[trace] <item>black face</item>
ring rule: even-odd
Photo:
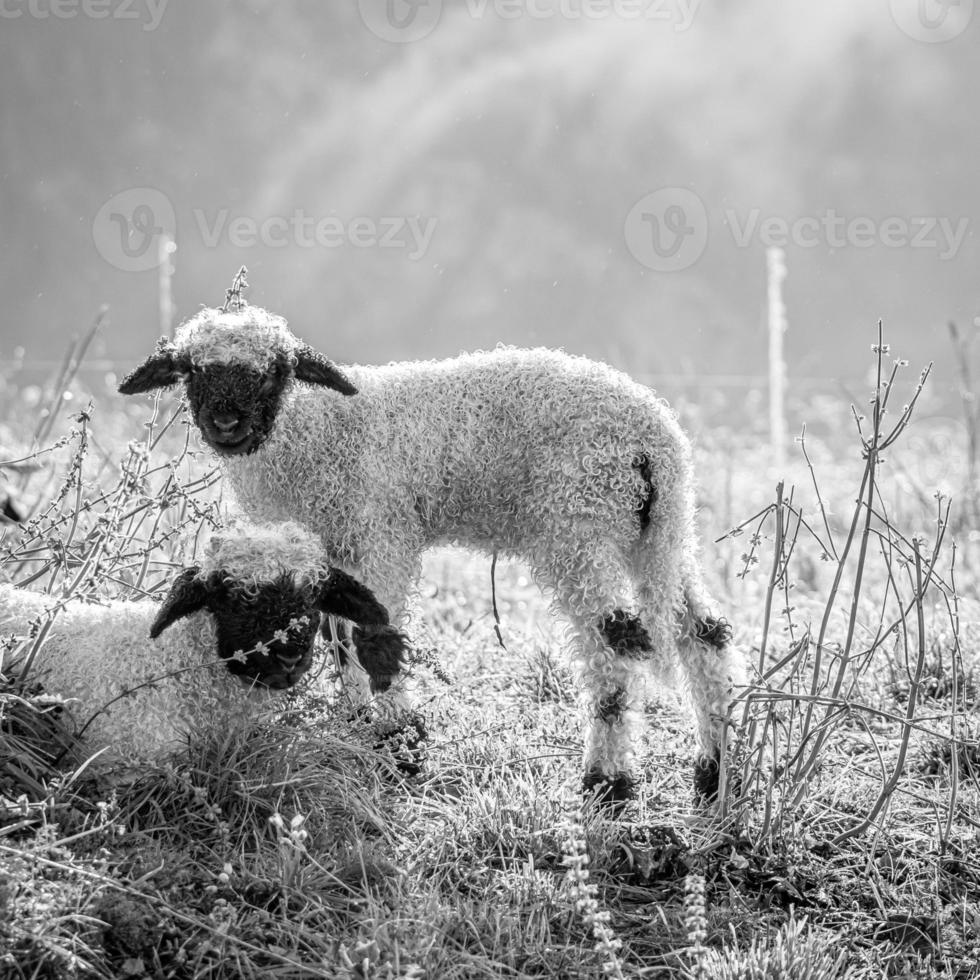
[[[210,364],[189,369],[186,378],[186,391],[194,420],[208,445],[221,455],[232,456],[253,453],[267,439],[272,430],[290,369],[285,357],[281,356],[265,372],[240,364]]]
[[[357,390],[347,377],[323,355],[303,343],[290,345],[288,350],[276,347],[272,363],[264,372],[241,364],[214,363],[194,366],[187,354],[181,352],[171,339],[161,338],[152,354],[120,383],[118,391],[131,396],[184,382],[194,418],[206,442],[218,453],[225,456],[249,454],[259,448],[271,432],[287,381],[292,377],[302,383],[327,388],[346,396],[356,395]]]
[[[297,588],[287,575],[277,581],[260,587],[254,599],[224,585],[212,586],[208,607],[215,619],[219,655],[227,661],[228,670],[245,681],[280,690],[293,686],[308,669],[312,660],[314,640],[321,617],[315,608],[313,587]],[[250,652],[260,642],[268,648],[268,653]],[[235,656],[239,650],[247,653],[244,662]],[[296,625],[304,616],[307,622]]]
[[[219,570],[202,577],[199,566],[183,569],[175,578],[150,627],[149,636],[154,640],[181,618],[204,610],[214,617],[218,652],[230,671],[247,683],[256,683],[275,689],[290,688],[310,666],[321,611],[347,618],[365,626],[385,626],[389,620],[388,613],[368,588],[338,569],[331,569],[328,577],[317,585],[297,586],[291,573],[284,573],[275,580],[258,586],[253,593],[245,592],[239,584]]]

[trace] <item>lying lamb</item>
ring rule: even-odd
[[[102,760],[125,763],[159,759],[186,743],[186,733],[221,719],[231,721],[254,711],[255,703],[294,685],[310,667],[321,611],[365,624],[354,636],[368,650],[378,646],[388,658],[401,643],[400,633],[387,628],[388,614],[368,589],[328,564],[318,540],[294,523],[260,526],[243,525],[211,537],[202,565],[179,572],[162,604],[151,601],[110,601],[102,605],[70,599],[58,611],[30,671],[48,692],[69,699],[65,707],[90,752],[106,748]],[[9,584],[0,586],[0,633],[9,638],[8,651],[18,636],[34,635],[60,603],[56,596],[18,589]]]
[[[701,582],[694,527],[694,484],[690,446],[667,403],[608,366],[556,351],[500,348],[441,361],[339,368],[293,335],[282,318],[244,304],[237,312],[202,309],[120,384],[121,393],[134,394],[182,382],[204,440],[215,450],[241,506],[253,519],[298,519],[319,533],[331,560],[371,586],[396,618],[402,615],[426,547],[454,543],[522,558],[573,626],[573,655],[586,697],[585,789],[615,807],[632,795],[635,733],[642,716],[644,679],[652,674],[666,680],[679,665],[696,712],[701,755],[695,770],[696,792],[709,800],[717,791],[724,726],[743,667],[726,622],[713,616]]]

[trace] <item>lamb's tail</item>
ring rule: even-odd
[[[645,492],[640,494],[636,517],[640,528],[632,556],[640,617],[649,632],[654,650],[663,654],[654,661],[670,661],[671,670],[659,669],[666,679],[678,682],[690,697],[697,717],[698,738],[702,756],[712,764],[719,758],[732,702],[745,682],[745,666],[728,619],[721,614],[703,584],[694,516],[693,476],[686,453],[673,458],[655,457],[656,465],[644,466],[645,457],[638,455],[635,467]]]
[[[694,500],[691,488],[692,478],[688,459],[681,446],[667,444],[655,452],[642,450],[634,455],[633,466],[637,490],[633,518],[637,532],[630,557],[641,617],[651,634],[655,647],[665,650],[672,646],[676,633],[676,619],[685,606],[685,586],[696,546],[694,531]]]

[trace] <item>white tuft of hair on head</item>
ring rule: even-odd
[[[242,310],[234,312],[211,308],[205,308],[178,328],[175,337],[176,346],[196,365],[241,363],[265,372],[280,353],[291,354],[300,343],[288,329],[286,319],[254,306],[245,306]]]
[[[206,546],[201,569],[202,578],[216,571],[246,587],[257,587],[260,583],[273,581],[285,573],[290,573],[296,585],[318,585],[330,576],[330,568],[320,539],[297,522],[281,522],[261,524],[241,523],[234,521],[225,528],[213,533]]]

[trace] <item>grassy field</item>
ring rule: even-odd
[[[578,788],[581,742],[574,683],[561,657],[562,634],[524,568],[502,560],[495,573],[496,622],[488,557],[443,550],[429,555],[410,630],[418,649],[412,675],[431,733],[425,774],[402,780],[349,713],[327,649],[317,676],[242,730],[199,732],[166,767],[93,777],[59,720],[56,701],[15,673],[40,640],[6,643],[0,692],[0,977],[347,978],[775,978],[980,977],[980,752],[977,747],[978,545],[968,452],[957,425],[928,420],[928,388],[915,406],[917,379],[881,352],[872,398],[855,421],[846,402],[823,405],[784,474],[773,474],[758,433],[725,430],[682,408],[698,447],[705,563],[721,608],[733,620],[756,681],[733,716],[731,790],[711,814],[693,810],[691,780],[695,748],[685,707],[668,692],[651,692],[639,798],[620,821],[583,812]],[[223,513],[220,482],[176,401],[87,405],[70,367],[46,392],[25,389],[12,374],[0,390],[0,444],[15,462],[2,468],[31,516],[22,529],[8,525],[0,550],[0,577],[59,593],[134,596],[158,594],[175,566],[193,559],[196,536]],[[943,483],[958,491],[955,499],[933,494]]]

